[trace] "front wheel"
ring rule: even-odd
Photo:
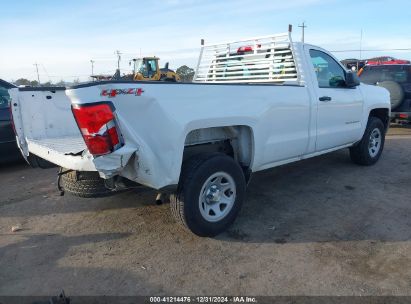
[[[362,139],[354,146],[350,148],[350,156],[353,162],[357,164],[367,166],[375,164],[379,159],[384,147],[385,137],[385,127],[383,123],[380,118],[374,117],[370,117],[365,131]]]
[[[193,157],[184,163],[177,192],[170,197],[171,207],[172,212],[177,221],[196,235],[211,237],[216,235],[226,230],[234,221],[241,208],[245,193],[246,183],[242,168],[231,157],[218,153],[204,154]]]

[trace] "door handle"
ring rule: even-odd
[[[331,97],[327,96],[321,96],[323,97],[319,97],[319,101],[326,102],[330,101],[333,99]]]

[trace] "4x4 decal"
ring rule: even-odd
[[[124,89],[111,89],[107,90],[107,89],[102,90],[101,95],[102,96],[111,97],[115,97],[118,95],[130,95],[141,96],[144,91],[142,88],[128,88]]]

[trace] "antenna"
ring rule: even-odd
[[[360,40],[359,53],[359,61],[358,62],[357,60],[357,65],[357,72],[359,69],[359,62],[360,61],[362,60],[362,47],[363,31],[361,27],[360,36]]]
[[[305,38],[305,28],[307,28],[306,24],[305,26],[305,21],[303,21],[302,25],[298,25],[298,27],[302,28],[302,40],[301,40],[304,44]]]

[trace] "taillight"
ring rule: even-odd
[[[115,108],[111,103],[93,103],[95,104],[76,105],[72,105],[72,110],[76,121],[90,153],[96,156],[110,153],[116,150],[122,146],[122,140],[117,123],[115,113],[114,114]]]

